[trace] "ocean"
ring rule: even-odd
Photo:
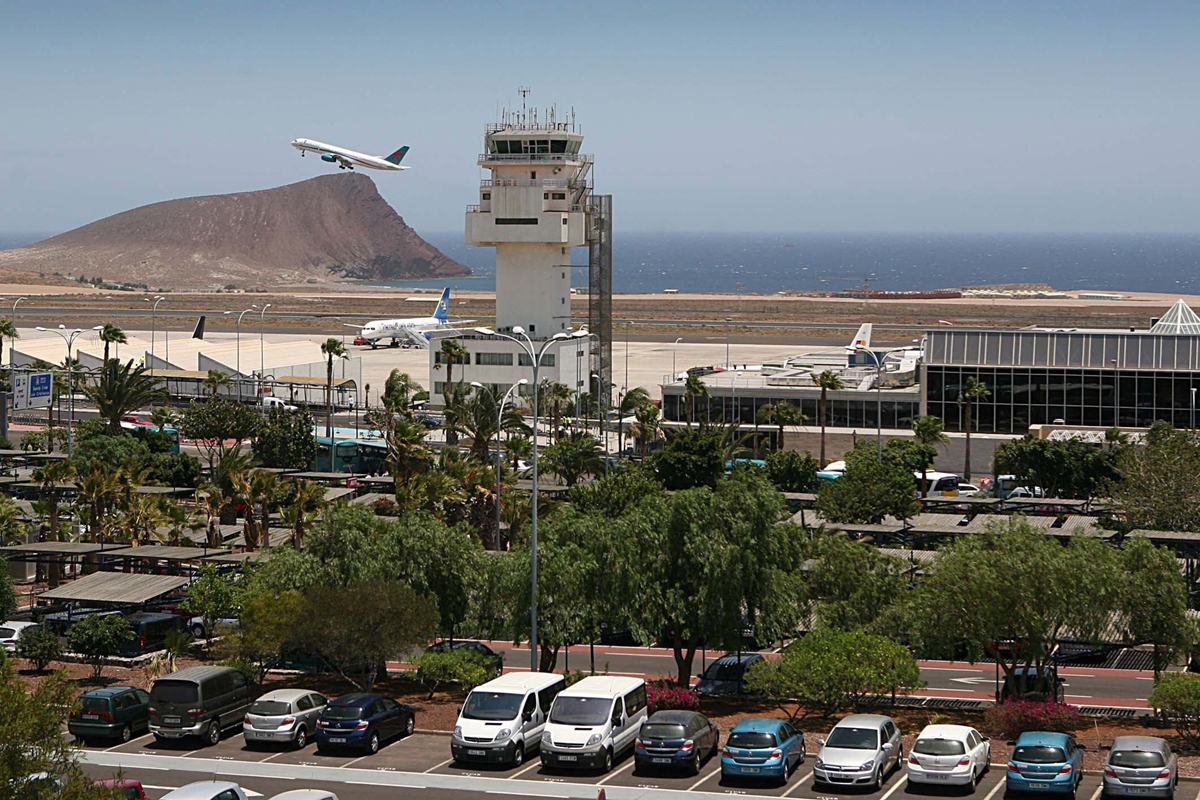
[[[1045,283],[1064,290],[1082,289],[1200,294],[1200,234],[1138,233],[992,233],[986,234],[864,233],[623,233],[615,232],[613,290],[619,293],[660,292],[665,289],[714,293],[843,290],[861,287],[868,276],[872,288],[888,290],[931,290],[1000,283]],[[494,250],[465,245],[461,231],[422,234],[448,256],[471,267],[475,275],[450,281],[459,290],[494,290]],[[31,243],[47,234],[0,234],[0,249]],[[389,282],[385,285],[409,288],[441,288],[445,280]],[[587,286],[586,268],[574,271],[574,285]],[[586,248],[574,252],[574,264],[586,267]]]

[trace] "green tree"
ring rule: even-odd
[[[819,464],[822,468],[828,463],[826,459],[826,428],[828,420],[828,408],[827,395],[828,391],[838,391],[845,388],[844,383],[838,373],[827,369],[814,376],[814,382],[820,389],[819,411],[821,428]]]
[[[943,422],[939,417],[930,415],[912,418],[911,425],[917,442],[935,449],[934,456],[936,456],[936,445],[948,443],[949,439],[943,431]],[[926,465],[921,466],[921,475],[922,496],[928,496],[928,483],[927,473],[928,467],[935,458],[931,457]]]
[[[759,408],[756,418],[760,424],[774,424],[778,426],[778,439],[776,449],[779,453],[784,450],[784,438],[785,426],[799,426],[803,424],[806,418],[801,409],[785,400],[774,403],[770,403]]]
[[[18,607],[18,599],[13,579],[7,571],[0,572],[0,619],[10,620]]]
[[[689,374],[685,380],[683,397],[688,428],[691,427],[696,417],[696,398],[708,398],[710,393],[707,385],[698,374]],[[706,406],[706,420],[708,415]]]
[[[1184,672],[1168,674],[1157,680],[1148,700],[1151,706],[1159,710],[1190,748],[1200,747],[1200,674]]]
[[[206,637],[211,638],[218,620],[233,618],[243,601],[243,592],[234,576],[222,573],[212,565],[203,565],[195,579],[189,584],[187,599],[180,605],[190,614],[202,617]]]
[[[60,504],[66,488],[74,482],[76,475],[74,465],[68,461],[49,462],[32,472],[32,480],[40,485],[41,495],[37,505],[44,517],[45,524],[39,531],[39,541],[59,541],[62,533],[60,525]],[[59,583],[61,563],[53,560],[49,567],[50,587],[57,587]]]
[[[104,324],[99,333],[98,337],[104,344],[103,363],[107,364],[110,359],[110,344],[127,344],[128,340],[127,336],[123,330],[114,323],[109,322]]]
[[[846,630],[869,629],[884,617],[889,608],[901,598],[905,592],[904,565],[900,560],[882,553],[877,547],[850,540],[841,535],[825,533],[813,539],[809,547],[809,591],[813,600],[819,627]]]
[[[432,700],[437,689],[453,684],[464,693],[496,676],[492,667],[481,654],[469,648],[460,648],[442,652],[425,652],[413,660],[417,679],[428,691],[427,699]]]
[[[132,359],[123,365],[115,360],[108,360],[101,369],[97,383],[85,383],[80,387],[85,396],[95,404],[99,417],[107,422],[109,435],[122,436],[121,418],[141,408],[152,406],[166,399],[166,390],[144,365],[134,366]]]
[[[321,346],[321,351],[327,362],[327,376],[326,399],[327,416],[326,423],[326,436],[332,439],[333,435],[333,415],[334,411],[333,392],[333,360],[347,357],[345,347],[339,339],[330,336]]]
[[[902,645],[883,636],[857,631],[816,630],[790,646],[778,660],[761,662],[751,667],[746,678],[748,689],[760,692],[777,703],[794,720],[803,705],[818,706],[827,717],[844,710],[867,711],[893,700],[895,696],[924,686],[915,657]]]
[[[314,462],[316,451],[313,416],[306,409],[290,410],[275,405],[262,420],[252,445],[252,451],[262,466],[275,468],[308,469]]]
[[[408,374],[402,372],[398,369],[393,369],[386,380],[381,400],[385,409],[393,413],[408,414],[411,410],[411,404],[416,393],[422,390],[422,386]]]
[[[308,604],[301,592],[292,590],[277,593],[267,592],[246,595],[243,599],[238,627],[224,635],[213,647],[213,655],[217,660],[253,665],[255,672],[255,682],[261,685],[269,672],[280,664],[288,644],[298,644],[302,638],[297,632],[303,630],[307,622]]]
[[[192,401],[180,416],[178,429],[182,439],[193,440],[205,454],[210,473],[215,470],[218,462],[229,452],[238,448],[241,443],[254,437],[260,426],[260,414],[253,406],[232,403],[220,397],[211,397],[202,402]],[[232,447],[224,444],[227,440],[234,440]]]
[[[651,403],[647,403],[638,407],[634,413],[636,422],[631,428],[631,435],[637,438],[640,442],[641,456],[643,460],[647,457],[647,452],[651,443],[657,442],[661,435],[661,429],[659,421],[660,412],[659,408]]]
[[[564,384],[556,382],[543,387],[540,393],[540,398],[542,402],[548,403],[550,407],[552,423],[551,428],[551,434],[555,441],[562,435],[562,405],[571,401],[574,395],[570,388]]]
[[[15,651],[17,657],[28,660],[38,672],[45,671],[51,662],[60,659],[62,651],[58,636],[46,625],[37,625],[21,629]]]
[[[207,371],[207,377],[203,380],[203,384],[209,393],[210,397],[216,397],[220,390],[231,385],[231,380],[228,374],[219,370],[211,369]]]
[[[704,486],[715,487],[724,473],[724,443],[720,431],[707,427],[696,430],[691,429],[677,430],[668,436],[666,446],[652,454],[649,460],[653,471],[668,489],[676,490]]]
[[[628,417],[633,416],[638,409],[651,402],[649,394],[643,387],[634,387],[624,394],[621,398],[617,408],[618,416],[618,449],[623,454],[625,449],[625,426],[624,422]]]
[[[0,321],[0,364],[3,364],[3,355],[4,339],[9,339],[15,347],[15,339],[19,337],[19,333],[12,318],[2,318]],[[10,366],[9,375],[9,382],[11,386],[12,370]]]
[[[1195,629],[1189,618],[1187,589],[1174,554],[1166,548],[1153,545],[1147,538],[1133,537],[1125,541],[1121,554],[1123,580],[1120,589],[1120,604],[1128,639],[1135,644],[1150,643],[1153,649],[1155,681],[1176,655],[1189,649],[1194,642]]]
[[[816,473],[818,469],[817,463],[810,455],[788,450],[777,450],[766,457],[767,476],[781,492],[815,492],[817,488]]]
[[[603,471],[602,453],[599,442],[587,431],[577,430],[558,437],[558,440],[547,448],[541,459],[548,471],[562,479],[568,487],[574,486],[583,475],[596,475]]]
[[[448,411],[454,403],[454,390],[453,369],[455,364],[466,364],[469,359],[469,352],[458,338],[449,337],[441,340],[441,344],[438,352],[438,359],[434,369],[439,368],[444,363],[446,367],[446,380],[443,386],[443,400],[444,406]],[[457,443],[457,436],[455,431],[447,427],[447,444],[452,446]]]
[[[936,456],[936,450],[933,446],[911,439],[901,439],[897,438],[888,441],[883,447],[881,452],[882,458],[885,463],[903,467],[912,475],[920,472],[925,479],[927,468],[933,461]]]
[[[974,406],[981,400],[992,394],[987,384],[972,376],[966,378],[957,396],[957,404],[963,408],[963,416],[965,436],[964,453],[964,476],[967,481],[971,481],[971,468],[970,449]]]
[[[68,631],[67,644],[69,650],[83,657],[85,662],[92,666],[92,676],[95,681],[100,678],[108,658],[119,654],[124,643],[134,638],[134,631],[127,619],[117,613],[110,615],[90,615],[72,625]]]
[[[1200,528],[1200,484],[1193,479],[1200,471],[1200,448],[1194,432],[1177,430],[1164,422],[1156,422],[1147,433],[1143,447],[1125,447],[1117,451],[1117,479],[1112,482],[1112,497],[1125,513],[1129,529],[1148,529],[1199,532]]]
[[[1119,451],[1098,449],[1095,445],[1077,439],[1059,440],[1041,439],[1028,434],[1022,438],[1002,443],[996,450],[994,460],[997,474],[1013,474],[1021,484],[1042,487],[1047,497],[1090,499],[1116,479],[1115,465]]]
[[[879,524],[889,515],[901,520],[910,518],[919,511],[913,474],[908,467],[886,462],[877,462],[874,442],[860,442],[858,446],[846,454],[847,470],[841,477],[820,487],[816,509],[824,518],[834,523]]]

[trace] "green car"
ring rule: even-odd
[[[149,694],[141,689],[128,686],[117,686],[92,690],[82,694],[79,700],[80,707],[68,719],[68,731],[78,739],[83,740],[105,738],[126,742],[133,738],[134,733],[149,730]]]

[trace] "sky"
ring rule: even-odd
[[[0,1],[0,232],[59,232],[135,206],[180,197],[262,189],[303,180],[333,169],[288,147],[291,138],[308,137],[379,155],[410,144],[409,172],[372,174],[383,196],[419,232],[461,231],[465,206],[477,201],[483,127],[520,101],[517,87],[530,86],[529,104],[575,111],[595,160],[595,190],[614,195],[614,227],[630,231],[785,232],[822,231],[1197,231],[1200,227],[1200,105],[1195,94],[1200,67],[1200,5],[1193,2],[705,2],[363,2],[52,2]]]

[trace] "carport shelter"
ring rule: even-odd
[[[186,577],[133,574],[113,572],[97,572],[41,594],[40,599],[65,602],[126,606],[139,606],[169,594],[188,584],[190,580]]]

